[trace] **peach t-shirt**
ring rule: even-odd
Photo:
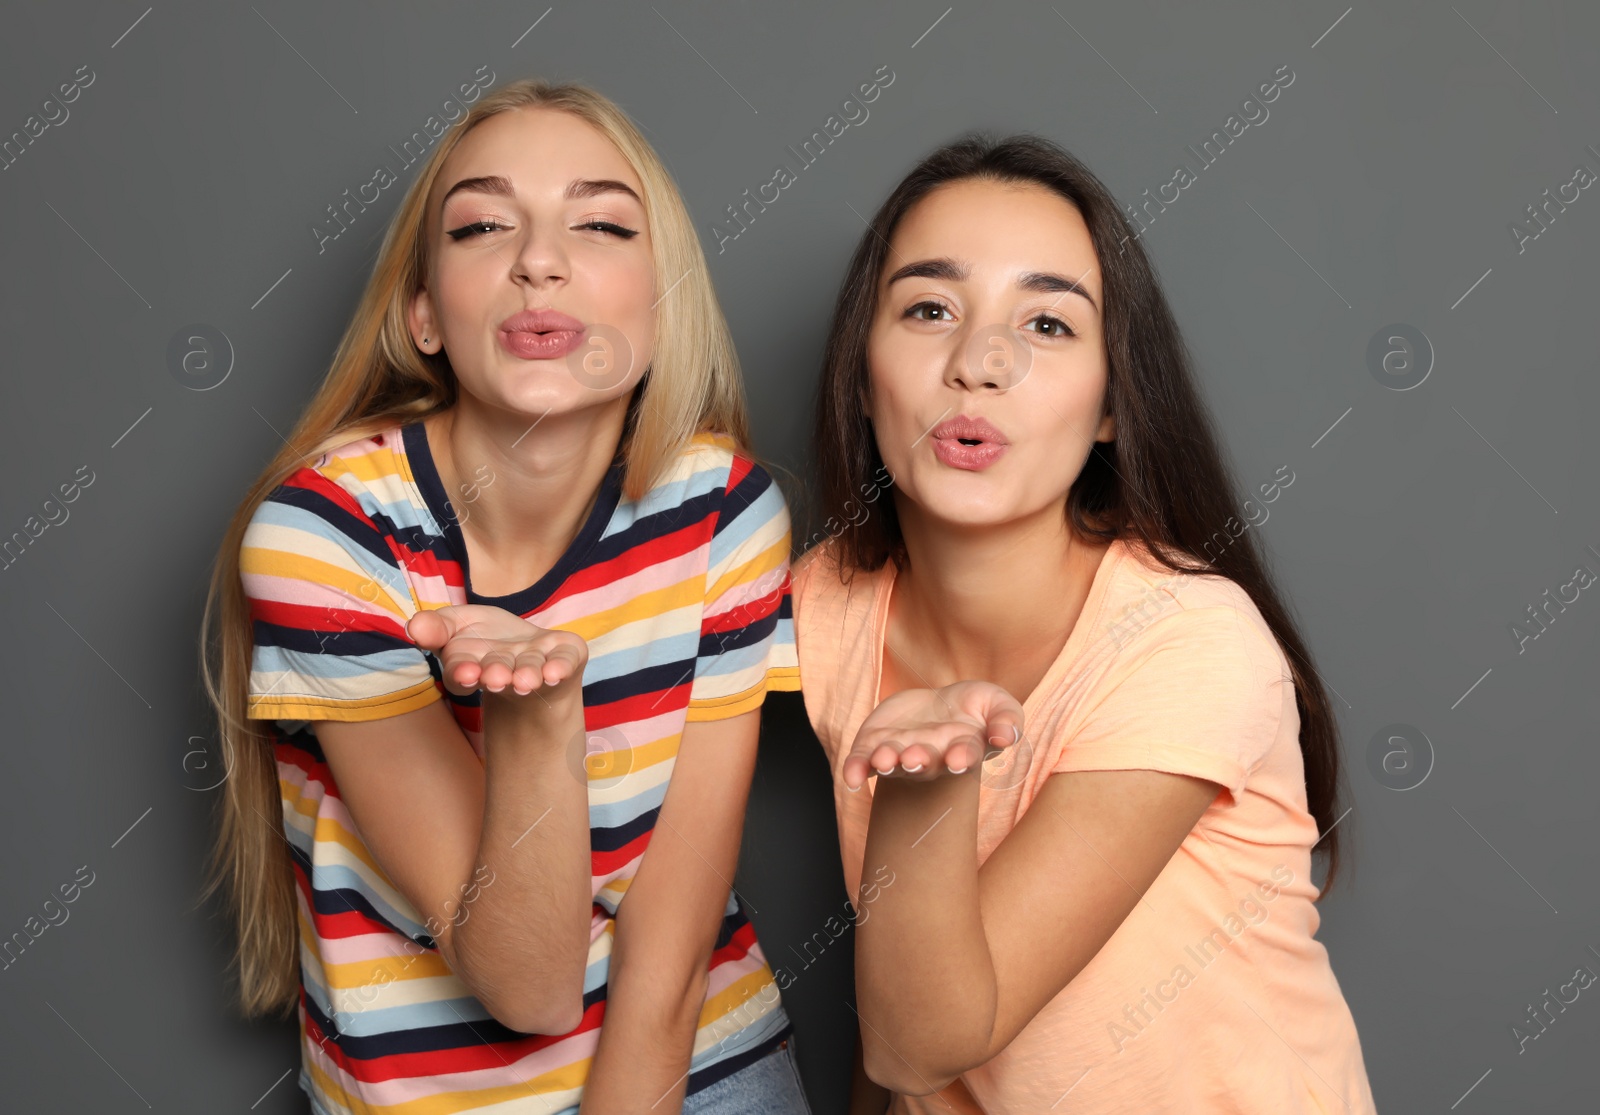
[[[1024,703],[1026,752],[990,758],[979,793],[979,862],[984,862],[1019,821],[1051,774],[1080,770],[1149,769],[1207,778],[1224,787],[1141,900],[1089,964],[994,1059],[965,1073],[935,1097],[895,1097],[890,1115],[1101,1112],[1368,1115],[1375,1110],[1355,1024],[1321,943],[1310,852],[1319,835],[1307,806],[1295,695],[1286,659],[1248,594],[1220,574],[1171,574],[1133,541],[1118,540],[1104,553],[1080,616],[1061,653]],[[805,554],[794,570],[794,619],[804,698],[810,720],[830,759],[844,871],[850,894],[858,894],[875,777],[860,794],[845,791],[840,771],[850,743],[876,702],[893,565],[841,585],[829,543]]]

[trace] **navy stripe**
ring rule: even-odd
[[[382,564],[399,569],[395,556],[385,541],[383,529],[349,511],[329,497],[328,492],[316,490],[324,486],[337,489],[337,485],[319,473],[301,469],[308,476],[295,476],[313,487],[281,485],[268,494],[266,500],[308,512],[325,521],[342,536],[369,553]]]
[[[366,1061],[394,1055],[433,1052],[524,1040],[530,1034],[507,1027],[490,1015],[486,1018],[427,1027],[419,1027],[361,1036],[337,1031],[333,1020],[322,1011],[313,997],[304,994],[303,1001],[307,1015],[338,1048],[350,1058]],[[584,1012],[604,999],[603,987],[586,993],[583,998]],[[476,998],[467,996],[488,1014]]]
[[[777,1050],[783,1042],[793,1035],[792,1023],[787,1023],[769,1039],[749,1050],[717,1062],[690,1074],[685,1096],[696,1093],[745,1068]]]
[[[734,487],[718,495],[724,495],[715,534],[720,534],[725,524],[735,521],[739,515],[760,497],[773,483],[770,475],[763,469],[757,467],[751,469]]]
[[[649,809],[623,824],[611,828],[591,826],[590,842],[592,851],[603,852],[613,852],[652,829],[660,810],[660,806]]]

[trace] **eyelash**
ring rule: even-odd
[[[480,235],[487,231],[503,230],[510,227],[491,220],[472,222],[447,233],[452,239],[458,241]],[[637,230],[627,228],[612,222],[596,219],[574,227],[581,229],[592,229],[619,236],[625,240],[637,236]]]
[[[1048,321],[1059,327],[1060,333],[1050,334],[1041,333],[1040,336],[1059,336],[1076,337],[1077,333],[1063,320],[1053,315],[1041,312],[1029,321]],[[923,301],[915,304],[907,309],[904,316],[911,317],[915,315],[918,310],[925,307],[947,312],[947,308],[939,303],[931,301]],[[930,320],[923,318],[919,320]]]

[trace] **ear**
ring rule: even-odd
[[[1115,418],[1113,414],[1107,413],[1102,419],[1097,430],[1095,438],[1097,442],[1109,442],[1114,441],[1116,435]]]
[[[430,294],[426,289],[421,289],[414,295],[407,313],[407,322],[414,344],[423,352],[436,352],[443,345],[437,329]],[[427,342],[423,343],[423,338],[427,338]]]

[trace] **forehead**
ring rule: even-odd
[[[517,196],[537,197],[560,196],[574,179],[614,179],[631,187],[642,198],[644,190],[638,174],[612,141],[594,126],[569,112],[543,107],[513,109],[488,118],[468,132],[447,157],[432,191],[434,206],[454,184],[464,178],[497,176],[509,180]]]
[[[1036,183],[999,182],[971,179],[940,186],[914,204],[897,225],[884,271],[885,278],[907,262],[928,258],[945,258],[970,266],[972,281],[1009,281],[1022,271],[1043,271],[1067,274],[1099,297],[1099,274],[1092,237],[1078,208],[1056,192]]]

